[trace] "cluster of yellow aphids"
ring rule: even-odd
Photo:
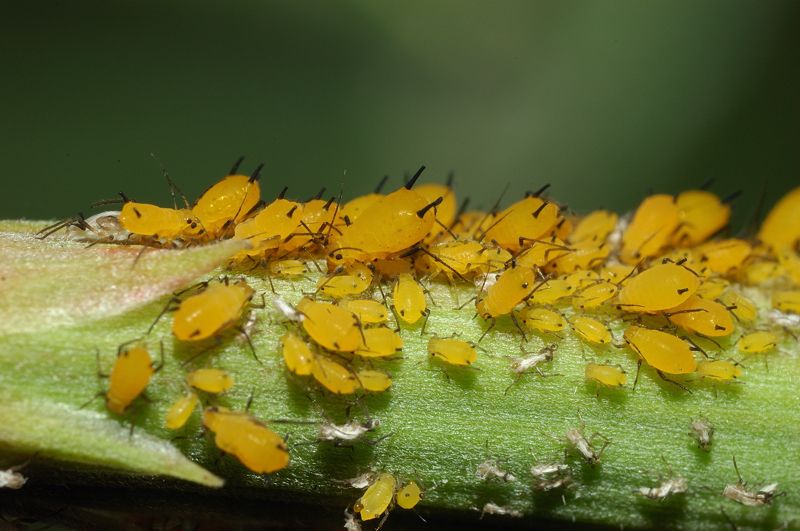
[[[292,305],[274,296],[288,323],[279,345],[289,372],[312,379],[324,390],[338,394],[382,393],[392,385],[391,376],[375,365],[403,349],[399,328],[414,326],[424,333],[424,323],[431,312],[421,280],[442,279],[475,289],[475,308],[489,334],[497,318],[513,320],[523,341],[533,332],[553,345],[512,362],[510,377],[550,362],[559,342],[571,329],[577,338],[600,349],[629,348],[638,360],[684,387],[697,378],[729,381],[742,375],[740,360],[713,357],[714,342],[734,338],[740,353],[759,353],[775,349],[800,315],[800,188],[789,193],[770,212],[755,239],[714,239],[728,224],[731,206],[706,189],[646,197],[630,218],[600,210],[580,217],[544,195],[546,188],[526,195],[503,210],[468,211],[466,202],[459,208],[451,185],[417,184],[422,167],[404,186],[386,195],[378,191],[346,202],[318,197],[299,203],[282,195],[266,204],[261,201],[257,170],[252,176],[231,174],[207,190],[194,204],[178,210],[124,200],[120,213],[106,213],[101,227],[98,219],[77,219],[64,222],[87,239],[162,247],[182,247],[220,239],[247,240],[251,246],[234,257],[231,268],[247,268],[254,275],[293,277],[306,274],[310,264],[327,269],[313,292]],[[179,341],[190,342],[214,338],[239,325],[256,293],[243,279],[225,278],[196,287],[175,299],[172,332]],[[208,406],[202,422],[216,434],[216,443],[256,472],[273,472],[289,464],[288,449],[282,438],[248,414]],[[144,346],[121,349],[108,392],[108,407],[119,414],[141,393],[155,369]],[[430,337],[427,354],[459,369],[477,362],[475,345],[457,338]],[[625,373],[614,365],[588,362],[585,377],[609,388],[627,385]],[[192,390],[176,403],[166,419],[169,428],[180,428],[200,401]],[[188,375],[187,386],[212,394],[228,384],[220,374]],[[770,290],[774,311],[768,316],[745,293],[742,286],[760,285]],[[256,443],[246,447],[236,442],[243,436]]]

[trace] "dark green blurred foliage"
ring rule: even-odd
[[[121,190],[138,200],[169,203],[168,190],[150,153],[154,151],[191,198],[222,175],[240,153],[247,155],[246,170],[265,160],[265,196],[289,184],[292,196],[305,198],[324,185],[334,194],[343,186],[346,197],[369,190],[386,173],[398,178],[425,162],[432,181],[455,169],[460,195],[472,195],[475,205],[489,206],[505,183],[511,182],[510,198],[551,181],[553,196],[580,211],[599,206],[628,210],[650,190],[673,192],[717,178],[713,189],[723,195],[742,188],[740,220],[750,214],[766,181],[769,201],[800,182],[800,31],[800,2],[761,0],[638,1],[379,2],[370,0],[285,2],[229,1],[222,2],[154,1],[5,2],[0,20],[2,183],[0,217],[53,217],[69,215]]]

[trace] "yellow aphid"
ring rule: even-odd
[[[537,288],[532,294],[528,300],[529,304],[534,305],[543,305],[552,304],[570,295],[574,292],[574,288],[566,278],[555,278],[553,279],[548,279],[543,282],[542,286]]]
[[[370,193],[355,198],[347,202],[340,208],[339,215],[342,220],[346,220],[344,224],[350,224],[358,218],[362,212],[371,206],[384,196],[380,193]],[[384,183],[386,181],[381,181],[381,188]]]
[[[109,378],[109,386],[106,396],[106,405],[108,409],[117,414],[122,414],[129,406],[146,388],[152,376],[157,370],[153,365],[147,349],[141,345],[136,345],[128,348],[121,349],[118,353]]]
[[[196,341],[205,339],[216,335],[225,329],[233,325],[241,318],[243,310],[253,296],[254,291],[244,280],[232,282],[212,282],[200,293],[189,297],[181,301],[180,305],[173,318],[172,331],[176,338],[183,341]]]
[[[557,311],[542,307],[526,307],[519,312],[520,319],[529,329],[541,332],[559,332],[565,329],[567,325],[566,318]]]
[[[793,251],[786,249],[777,255],[782,269],[783,275],[789,279],[794,286],[800,286],[800,255]]]
[[[362,387],[365,391],[374,392],[381,392],[385,391],[391,387],[392,383],[391,377],[386,373],[381,371],[367,369],[363,369],[357,372],[356,376]]]
[[[624,263],[634,264],[645,258],[657,256],[669,241],[680,222],[679,209],[673,197],[669,195],[659,194],[646,198],[640,205],[623,235],[623,242],[620,257]]]
[[[731,312],[735,317],[741,321],[748,322],[755,320],[758,316],[758,309],[754,302],[747,298],[737,291],[733,290],[728,290],[718,298]]]
[[[290,278],[295,278],[305,275],[308,271],[304,262],[300,260],[292,259],[284,259],[271,262],[269,265],[270,273],[276,276]]]
[[[369,299],[342,300],[339,305],[354,313],[362,324],[378,324],[386,322],[388,316],[386,307],[383,303]]]
[[[312,375],[319,383],[331,392],[337,394],[353,394],[361,387],[356,375],[349,369],[343,365],[325,356],[315,356],[312,367]]]
[[[554,228],[561,218],[559,206],[535,196],[528,196],[510,206],[496,215],[491,225],[478,239],[485,241],[493,241],[507,250],[517,251],[528,242],[541,239]]]
[[[371,285],[373,278],[373,272],[366,266],[360,263],[356,263],[346,269],[343,268],[335,270],[334,274],[320,279],[317,285],[317,291],[323,294],[336,299],[360,295]]]
[[[748,285],[757,286],[768,283],[778,278],[782,275],[782,266],[777,262],[766,260],[756,260],[745,264],[741,269],[740,276],[742,282]]]
[[[600,278],[613,282],[618,285],[624,285],[631,276],[636,266],[634,265],[613,264],[603,267],[600,271]]]
[[[608,387],[623,387],[627,382],[627,375],[620,367],[603,364],[588,363],[585,368],[585,378]]]
[[[233,224],[239,223],[246,218],[259,202],[260,198],[260,187],[258,181],[261,166],[259,166],[252,176],[240,175],[229,175],[209,188],[197,201],[192,209],[192,213],[198,220],[207,233],[213,236],[221,235],[228,231],[233,232]]]
[[[696,295],[705,299],[713,300],[719,298],[727,289],[730,285],[730,282],[723,278],[719,277],[709,277],[702,281],[702,282],[696,293]]]
[[[625,340],[638,355],[644,361],[658,371],[671,374],[683,374],[695,372],[697,363],[693,355],[692,349],[689,343],[671,334],[655,330],[648,329],[636,326],[630,326],[624,333]]]
[[[412,509],[422,500],[422,491],[418,484],[412,480],[408,482],[396,492],[396,502],[398,506],[404,509]]]
[[[156,205],[126,201],[123,205],[119,214],[119,224],[127,231],[133,234],[144,236],[151,236],[156,238],[171,239],[196,236],[204,231],[197,220],[188,210],[182,210],[160,207]]]
[[[674,199],[679,211],[679,226],[672,239],[674,245],[693,246],[701,243],[724,228],[728,223],[732,208],[727,204],[722,202],[718,196],[705,190],[689,190],[681,193]]]
[[[492,285],[478,298],[476,306],[479,314],[485,319],[495,318],[509,313],[528,296],[534,291],[535,275],[533,269],[519,266],[507,269],[498,277],[496,282]]]
[[[402,338],[392,329],[385,327],[378,327],[374,328],[368,328],[363,330],[363,342],[354,353],[362,357],[384,357],[392,355],[403,348],[403,343]]]
[[[428,352],[432,357],[440,359],[451,365],[460,366],[469,366],[477,360],[477,353],[473,345],[465,341],[454,338],[440,338],[432,337],[428,343]]]
[[[671,322],[687,331],[700,334],[709,337],[724,337],[733,333],[735,327],[732,316],[725,306],[715,301],[699,297],[694,295],[682,304],[673,308],[666,313]]]
[[[566,282],[575,290],[579,290],[594,284],[596,284],[600,277],[599,273],[591,270],[578,270],[571,273],[565,277]]]
[[[375,267],[376,273],[385,278],[395,278],[402,274],[412,274],[414,267],[410,259],[404,258],[394,257],[389,259],[375,259],[372,263]]]
[[[458,208],[457,200],[453,189],[447,185],[431,183],[425,183],[414,188],[414,191],[423,197],[428,203],[436,201],[441,197],[441,201],[436,207],[436,217],[439,227],[449,227],[455,220],[456,213]],[[433,241],[433,238],[438,235],[437,231],[431,231],[430,236],[426,241]]]
[[[459,276],[463,277],[477,271],[486,271],[488,257],[482,244],[475,241],[448,241],[431,247],[426,254],[421,255],[415,262],[418,271],[433,278],[439,275],[445,275],[450,281]]]
[[[532,268],[536,267],[543,268],[551,262],[560,258],[574,251],[564,242],[556,237],[554,237],[547,241],[535,241],[532,246],[525,249],[514,258],[517,266]]]
[[[286,251],[294,251],[300,249],[306,249],[314,244],[324,244],[325,234],[337,235],[331,225],[335,220],[337,205],[333,200],[325,201],[317,198],[304,203],[300,225],[295,232],[284,240],[279,248]]]
[[[233,412],[221,407],[210,407],[203,412],[203,424],[206,428],[215,433],[215,445],[224,452],[233,455],[250,470],[258,474],[275,472],[284,468],[289,464],[289,453],[286,443],[283,438],[254,418],[245,413]]]
[[[247,240],[252,244],[253,248],[243,252],[249,255],[256,255],[266,250],[278,248],[283,241],[298,229],[303,211],[303,204],[279,198],[269,204],[254,217],[237,225],[234,234],[234,239]]]
[[[427,305],[423,288],[410,274],[404,273],[398,277],[393,290],[393,305],[400,318],[405,322],[409,324],[414,324],[427,313]]]
[[[487,272],[497,272],[505,270],[507,264],[511,261],[513,257],[511,253],[502,247],[496,247],[488,246],[484,252],[486,259],[486,264],[485,268]]]
[[[781,250],[795,246],[800,238],[800,186],[785,195],[772,209],[764,221],[758,234],[758,239],[771,248],[776,254]]]
[[[738,269],[747,258],[752,251],[751,245],[745,241],[737,239],[728,239],[705,244],[698,248],[699,259],[703,266],[716,273],[725,274],[734,269]]]
[[[588,239],[571,246],[572,251],[547,264],[545,270],[549,272],[554,272],[559,274],[570,273],[581,270],[590,270],[602,264],[612,251],[612,247],[606,243],[602,243],[598,245]]]
[[[315,357],[306,341],[294,332],[288,331],[281,337],[282,354],[286,365],[290,372],[294,373],[300,376],[306,376],[312,373],[313,362]]]
[[[740,338],[736,345],[738,350],[742,352],[754,354],[767,352],[776,348],[778,341],[778,337],[774,333],[767,331],[757,331],[745,335]]]
[[[607,237],[614,229],[618,220],[618,214],[604,210],[598,210],[589,214],[582,218],[570,235],[568,239],[568,243],[576,243],[589,240],[598,244],[603,243]]]
[[[386,512],[395,494],[396,485],[396,481],[393,475],[388,473],[381,473],[367,489],[364,493],[355,503],[353,508],[360,516],[363,521],[367,521],[377,518]]]
[[[175,430],[182,428],[186,423],[193,412],[199,403],[199,399],[195,393],[191,392],[179,398],[170,408],[165,415],[165,428]]]
[[[572,298],[572,306],[578,309],[594,309],[601,305],[615,296],[618,290],[617,286],[610,282],[602,280],[581,289],[574,294]]]
[[[207,368],[201,368],[187,374],[186,379],[187,384],[193,387],[209,393],[216,394],[221,393],[232,387],[234,383],[233,378],[224,371],[219,369]]]
[[[736,379],[742,375],[742,370],[738,363],[727,360],[701,360],[697,366],[697,372],[699,376],[722,381]]]
[[[618,297],[618,303],[624,310],[632,312],[646,312],[651,313],[670,309],[680,305],[690,298],[698,289],[700,285],[700,279],[690,270],[677,264],[667,263],[654,266],[630,278],[620,291]]]
[[[305,331],[316,343],[329,350],[344,352],[354,352],[361,344],[361,332],[357,318],[353,313],[348,310],[332,304],[314,301],[304,297],[297,305],[297,310],[303,314],[302,324]]]
[[[773,307],[781,311],[791,313],[800,314],[800,290],[791,290],[789,291],[778,291],[773,294],[772,299]]]
[[[607,345],[612,343],[613,339],[612,335],[607,326],[595,318],[586,316],[576,316],[572,318],[571,324],[573,329],[578,336],[585,341],[591,344]]]

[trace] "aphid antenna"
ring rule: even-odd
[[[749,222],[742,227],[740,233],[743,237],[750,238],[754,238],[757,233],[758,228],[764,216],[764,209],[766,205],[766,201],[768,185],[768,178],[764,178],[763,183],[756,207]]]
[[[389,179],[389,174],[385,174],[380,180],[375,188],[373,193],[377,194],[381,193],[383,188]]]
[[[243,161],[244,161],[245,157],[246,156],[242,155],[236,160],[227,175],[236,175],[238,172],[239,168]]]
[[[330,239],[330,234],[334,227],[334,223],[336,219],[337,215],[339,211],[342,199],[342,193],[343,186],[341,186],[339,194],[337,202],[336,200],[334,211],[330,220],[328,230],[326,234],[322,244],[326,247]],[[325,210],[330,206],[330,202],[326,205]],[[334,200],[333,196],[330,201]]]
[[[249,333],[241,326],[238,325],[233,328],[242,335],[245,339],[250,349],[252,355],[255,360],[263,367],[263,362],[259,359],[257,355]]]
[[[418,252],[422,252],[441,265],[453,272],[457,277],[466,282],[470,282],[464,276],[455,269],[433,253],[428,250],[424,246],[416,245],[408,251],[402,254],[401,258],[412,256]]]
[[[320,200],[321,198],[324,194],[326,190],[326,187],[322,187],[315,195],[308,198],[305,202],[309,202],[313,200]]]
[[[472,235],[473,239],[478,239],[476,240],[481,241],[485,235],[486,230],[481,238],[476,238],[477,233],[485,220],[494,215],[498,212],[501,203],[504,196],[509,188],[510,184],[511,183],[507,182],[497,199],[493,206],[480,220],[476,225],[476,228]]]
[[[173,202],[173,208],[177,210],[176,191],[178,195],[180,195],[184,203],[186,209],[190,208],[188,199],[187,198],[176,184],[170,177],[164,165],[158,156],[153,151],[149,155],[157,162],[160,167],[162,174],[166,181],[170,190]]]
[[[121,197],[120,199],[113,198],[111,199],[105,199],[93,202],[90,205],[91,208],[95,208],[101,206],[112,204],[123,204],[132,201],[122,192],[118,192]]]
[[[724,518],[726,520],[732,531],[738,531],[738,527],[731,517],[727,514],[722,506],[720,506],[720,511]]]
[[[740,189],[733,192],[721,200],[722,203],[727,204],[731,203],[733,201],[743,194],[743,190]]]
[[[525,194],[534,197],[539,197],[547,190],[551,187],[551,183],[547,183],[541,187],[537,190],[533,192],[529,192]]]
[[[482,242],[488,232],[504,220],[511,212],[509,212],[504,215],[500,217],[491,224],[487,229],[483,231],[479,237],[475,238],[477,241]],[[478,226],[482,225],[482,221]],[[472,235],[475,237],[475,234]]]
[[[426,168],[426,165],[421,165],[415,174],[406,182],[405,187],[407,190],[411,190],[414,185],[421,175]]]

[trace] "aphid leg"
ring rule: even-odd
[[[146,335],[149,335],[153,330],[160,319],[167,313],[171,311],[175,311],[177,308],[173,305],[181,301],[176,297],[172,297],[167,303],[162,310],[151,324],[147,331]]]
[[[81,405],[78,409],[83,409],[90,405],[93,402],[99,398],[104,396],[104,391],[99,391],[101,392],[96,393],[92,398],[85,403]]]
[[[457,307],[458,311],[459,310],[463,309],[466,305],[474,301],[476,301],[477,297],[475,296],[473,296],[473,297],[469,299],[464,303]]]
[[[95,348],[96,352],[96,356],[97,376],[100,378],[106,378],[110,375],[102,372],[100,358],[100,352],[98,348],[97,347]]]
[[[732,529],[732,531],[738,531],[738,528],[735,523],[725,511],[723,507],[721,506],[720,505],[720,510],[723,516]]]
[[[683,390],[691,394],[692,392],[691,390],[682,384],[674,380],[672,380],[666,377],[662,371],[658,370],[656,370],[656,371],[660,378],[664,380],[677,386]]]
[[[160,351],[160,362],[157,366],[153,366],[154,372],[155,373],[159,372],[164,366],[165,365],[164,350],[163,339],[159,341]]]
[[[424,312],[424,318],[423,323],[420,334],[422,336],[424,335],[425,331],[431,311],[430,308],[426,308]]]
[[[480,343],[488,333],[490,331],[495,327],[496,323],[496,319],[492,317],[490,326],[486,329],[480,337],[477,343]]]
[[[277,293],[274,286],[271,275],[267,274],[267,278],[272,292],[273,292],[273,294],[277,295]]]
[[[523,329],[520,325],[516,317],[513,312],[509,314],[512,321],[515,326],[518,330],[522,336],[524,342],[527,342],[527,337]]]
[[[251,351],[253,357],[259,364],[263,366],[263,362],[261,362],[257,355],[253,344],[249,334],[242,326],[235,326],[234,330],[238,331],[246,340]]]
[[[631,391],[635,391],[639,376],[642,363],[642,359],[640,357],[637,362],[637,369],[635,378],[634,383]]]

